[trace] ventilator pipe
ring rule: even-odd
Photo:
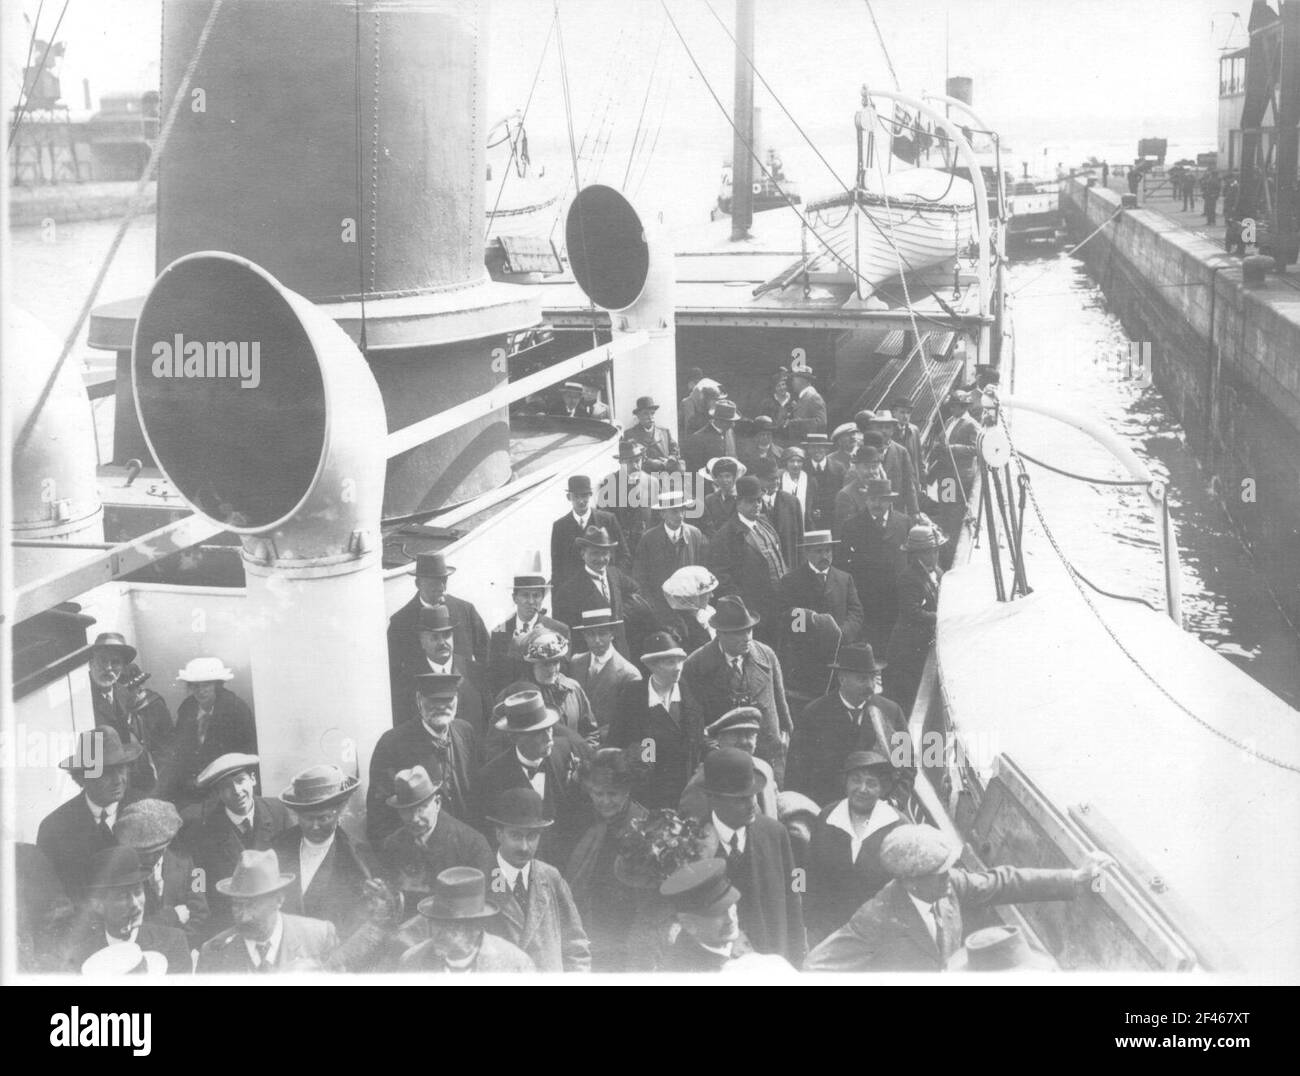
[[[657,424],[676,430],[677,412],[673,255],[660,231],[661,220],[639,212],[620,192],[604,185],[591,185],[579,192],[567,212],[566,245],[574,277],[586,295],[598,306],[610,312],[612,332],[615,336],[645,331],[651,339],[645,347],[614,358],[614,397],[610,406],[615,420],[626,430],[637,424],[633,412],[638,396],[653,396],[659,406]]]
[[[12,462],[12,538],[29,541],[94,543],[103,542],[103,514],[96,483],[97,450],[91,404],[76,362],[63,365],[23,444],[15,444]],[[5,384],[13,431],[26,429],[61,351],[61,342],[33,315],[12,306],[6,311],[4,328]]]
[[[264,787],[274,795],[304,766],[327,760],[354,772],[391,720],[379,525],[386,463],[386,420],[380,392],[363,357],[335,322],[253,262],[222,251],[185,255],[164,269],[146,299],[137,323],[132,362],[133,390],[145,437],[159,466],[189,504],[242,538],[247,604],[245,615]]]

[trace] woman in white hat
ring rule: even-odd
[[[235,675],[219,657],[195,657],[179,672],[177,680],[187,687],[188,696],[179,706],[177,718],[177,746],[175,780],[166,795],[180,808],[203,797],[194,788],[194,778],[204,767],[217,758],[228,753],[257,754],[257,739],[254,718],[248,704],[225,686]]]
[[[663,594],[675,617],[661,626],[675,631],[684,640],[687,651],[691,652],[711,642],[715,634],[711,626],[715,610],[709,601],[718,585],[718,580],[708,569],[700,565],[689,565],[676,570],[662,585]]]

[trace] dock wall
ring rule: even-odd
[[[1120,194],[1072,180],[1062,186],[1061,202],[1073,244],[1101,228],[1078,252],[1132,341],[1149,342],[1153,382],[1180,421],[1208,482],[1217,484],[1226,507],[1291,618],[1300,617],[1300,290],[1270,275],[1264,285],[1244,285],[1239,260],[1228,257],[1218,245],[1184,229],[1158,213],[1138,208],[1120,212]]]

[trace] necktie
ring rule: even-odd
[[[728,863],[734,863],[739,859],[742,853],[740,848],[739,831],[735,831],[731,839],[730,848],[728,855]]]
[[[257,970],[262,973],[268,973],[272,970],[269,960],[269,954],[272,944],[268,941],[255,944],[258,960]]]
[[[730,659],[732,685],[734,690],[739,690],[743,683],[744,674],[743,669],[743,656],[739,657],[734,657]]]
[[[931,912],[935,926],[935,940],[941,959],[946,959],[946,941],[945,934],[940,914],[940,903],[936,901],[931,907]]]
[[[513,889],[513,893],[516,900],[526,915],[528,908],[528,890],[525,884],[522,871],[517,875]]]
[[[111,827],[109,824],[107,811],[102,811],[99,816],[98,829],[100,835],[107,843],[115,843],[115,841]]]
[[[240,822],[239,829],[240,838],[242,843],[247,846],[252,835],[253,829],[251,821],[246,818]]]
[[[608,602],[609,594],[605,576],[602,574],[595,580],[603,598]]]

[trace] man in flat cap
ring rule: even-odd
[[[634,414],[638,423],[625,433],[626,438],[639,444],[644,451],[643,468],[647,473],[654,474],[663,473],[672,474],[685,469],[676,441],[670,429],[657,425],[656,416],[659,407],[652,396],[637,397]]]
[[[294,881],[294,875],[281,872],[275,851],[243,850],[230,876],[216,881],[215,890],[231,904],[234,926],[209,940],[200,951],[196,971],[202,974],[266,974],[324,971],[338,946],[338,935],[332,922],[284,913],[285,892]]]
[[[86,912],[70,931],[66,944],[70,971],[79,969],[86,959],[106,946],[126,942],[135,942],[142,949],[160,952],[167,958],[168,974],[188,974],[192,969],[189,942],[183,930],[150,922],[145,919],[147,873],[135,849],[119,846],[101,849],[89,858]]]
[[[366,831],[368,842],[377,849],[402,824],[396,810],[385,802],[393,792],[396,773],[421,765],[428,772],[441,774],[441,807],[462,822],[473,822],[476,808],[475,783],[484,750],[474,729],[458,716],[460,677],[454,674],[426,673],[415,677],[418,717],[382,734],[371,755],[366,803],[367,810]]]
[[[499,905],[500,916],[490,929],[527,953],[540,972],[588,972],[590,968],[590,947],[569,887],[555,866],[537,858],[542,833],[554,824],[545,810],[542,798],[532,787],[511,787],[500,791],[487,815],[498,850],[490,888]]]
[[[145,873],[145,921],[159,925],[178,928],[184,931],[192,948],[196,948],[207,936],[209,909],[206,893],[208,881],[196,870],[192,856],[171,847],[182,826],[181,816],[173,804],[161,799],[141,799],[122,807],[114,834],[122,846],[136,849]]]
[[[456,571],[441,552],[418,553],[415,558],[414,579],[417,593],[389,619],[388,641],[391,676],[396,679],[404,669],[414,668],[421,671],[423,656],[418,635],[412,632],[421,610],[446,608],[454,630],[454,651],[479,666],[485,665],[488,653],[489,632],[473,603],[448,593],[448,579]]]
[[[419,902],[419,913],[428,923],[429,939],[409,949],[400,960],[399,970],[403,972],[431,972],[437,974],[532,972],[538,970],[527,954],[505,938],[487,932],[487,925],[499,920],[498,898],[487,896],[487,876],[483,870],[468,866],[456,866],[443,871],[436,876],[429,896]]]
[[[930,826],[907,824],[891,829],[880,846],[880,861],[892,880],[808,955],[806,971],[903,972],[941,971],[962,944],[965,912],[994,905],[1051,900],[1085,899],[1094,881],[1112,862],[1108,856],[1094,855],[1083,868],[1060,870],[1023,869],[1002,865],[986,871],[968,871],[954,866],[963,851],[959,840]]]
[[[270,848],[277,837],[294,824],[289,812],[279,801],[257,795],[255,775],[259,764],[258,755],[231,753],[215,759],[196,778],[196,787],[208,796],[197,818],[186,822],[179,839],[180,844],[193,856],[196,865],[203,873],[209,888],[207,893],[211,913],[207,929],[210,936],[231,924],[229,901],[212,887],[214,880],[229,876],[245,850],[265,850]]]
[[[571,635],[569,626],[547,615],[545,608],[551,587],[541,569],[541,553],[534,551],[526,558],[530,567],[513,575],[511,595],[516,611],[493,630],[490,640],[487,679],[488,696],[495,699],[509,683],[529,677],[530,669],[525,656],[534,636],[544,631],[557,633],[567,638]]]
[[[405,665],[392,685],[392,716],[394,727],[415,719],[419,714],[417,694],[418,678],[429,673],[459,676],[457,716],[471,725],[480,736],[486,732],[486,709],[481,681],[481,668],[476,662],[456,650],[456,625],[453,612],[447,606],[419,610],[411,630],[417,639],[421,657],[418,662]]]
[[[557,619],[571,627],[581,621],[583,611],[589,609],[609,609],[615,619],[627,622],[632,616],[650,614],[649,605],[641,599],[638,585],[631,577],[612,563],[619,541],[610,530],[602,526],[592,526],[574,540],[580,551],[581,567],[562,583],[558,584],[554,593],[554,612]],[[625,658],[633,656],[629,648],[627,623],[615,629],[614,646]],[[580,636],[572,640],[574,653],[582,652],[587,644]]]
[[[582,549],[576,542],[592,528],[603,528],[615,544],[615,548],[624,550],[630,564],[630,551],[627,551],[620,523],[613,513],[592,505],[594,492],[591,478],[586,475],[571,475],[568,480],[566,495],[571,510],[552,523],[551,542],[551,582],[558,586],[584,569]],[[564,621],[557,611],[556,618]]]
[[[748,706],[739,706],[725,713],[704,728],[702,756],[717,748],[739,749],[753,757],[754,768],[764,779],[756,796],[759,813],[768,818],[778,818],[777,783],[770,764],[755,755],[762,716],[758,709]],[[704,768],[701,762],[689,780],[682,794],[679,806],[680,813],[707,821],[710,816],[709,800],[704,790]]]
[[[54,810],[39,825],[36,843],[62,884],[67,895],[75,903],[82,898],[86,884],[88,864],[94,853],[117,844],[115,829],[120,808],[131,799],[129,788],[131,766],[142,756],[142,746],[133,739],[122,740],[116,728],[109,726],[97,726],[78,737],[73,755],[58,764],[81,788],[81,793]]]

